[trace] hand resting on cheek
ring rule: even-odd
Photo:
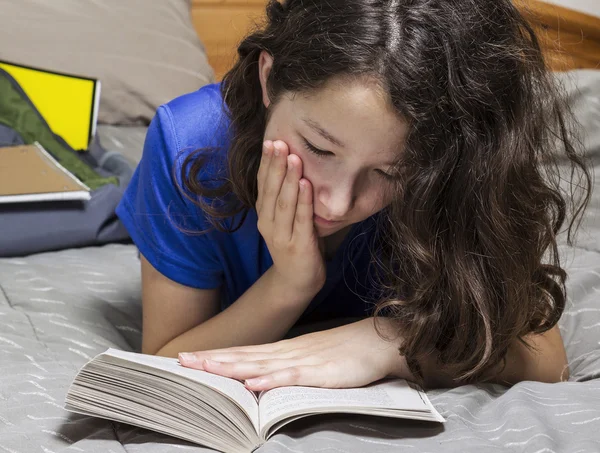
[[[313,192],[311,183],[302,176],[303,164],[299,156],[290,154],[288,146],[285,142],[279,140],[264,142],[261,161],[257,176],[258,190],[256,209],[258,216],[258,229],[265,241],[273,260],[273,269],[280,278],[289,285],[290,291],[294,291],[316,295],[325,282],[326,270],[318,238],[315,231],[313,221]]]

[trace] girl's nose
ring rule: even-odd
[[[322,215],[326,215],[328,220],[336,221],[339,220],[345,220],[347,213],[351,210],[354,203],[354,197],[352,189],[352,184],[337,184],[333,183],[319,192],[319,200],[324,207],[326,212],[321,213]]]

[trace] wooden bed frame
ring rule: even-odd
[[[600,18],[536,0],[514,0],[525,16],[535,28],[542,43],[548,63],[553,70],[560,71],[583,68],[600,69]],[[237,44],[251,26],[264,18],[266,0],[192,0],[192,20],[197,31],[206,48],[209,61],[215,71],[218,81],[233,63],[236,53]]]

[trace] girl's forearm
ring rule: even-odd
[[[280,281],[275,273],[271,272],[272,267],[234,303],[226,309],[199,325],[173,339],[159,350],[156,355],[171,357],[177,357],[179,352],[197,351],[249,345],[269,343],[280,340],[295,323],[316,294],[292,294],[285,282]]]
[[[526,341],[533,346],[532,351],[520,342],[515,342],[507,353],[505,366],[494,379],[494,382],[511,385],[521,381],[533,381],[553,383],[569,380],[569,369],[563,341],[558,326],[556,326],[543,334],[537,335],[532,334],[526,337]]]
[[[554,383],[569,380],[569,369],[565,350],[558,326],[540,335],[529,335],[525,340],[535,348],[531,350],[517,340],[508,350],[504,367],[501,363],[490,375],[491,381],[497,383],[505,385],[513,385],[522,381],[532,381]],[[451,388],[460,385],[457,381],[444,371],[432,355],[430,359],[420,363],[423,374],[424,383],[427,388]],[[397,356],[392,365],[391,376],[413,380],[414,378],[407,365],[406,360],[403,356]],[[393,329],[392,324],[385,319],[382,324],[384,332],[388,329]]]
[[[565,350],[558,326],[540,335],[530,334],[525,340],[535,348],[531,350],[517,340],[508,350],[504,364],[499,364],[496,369],[491,372],[488,379],[484,377],[484,380],[505,385],[513,385],[522,381],[533,381],[549,383],[554,383],[569,380],[569,369]],[[440,366],[433,359],[429,362],[422,365],[426,388],[448,388],[455,387],[461,385],[449,375],[443,372]]]

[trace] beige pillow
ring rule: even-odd
[[[147,124],[153,116],[157,107],[177,96],[192,91],[214,81],[214,73],[207,61],[204,49],[192,25],[190,14],[190,0],[0,0],[3,22],[0,32],[0,59],[27,65],[99,78],[102,83],[99,122],[111,124]]]

